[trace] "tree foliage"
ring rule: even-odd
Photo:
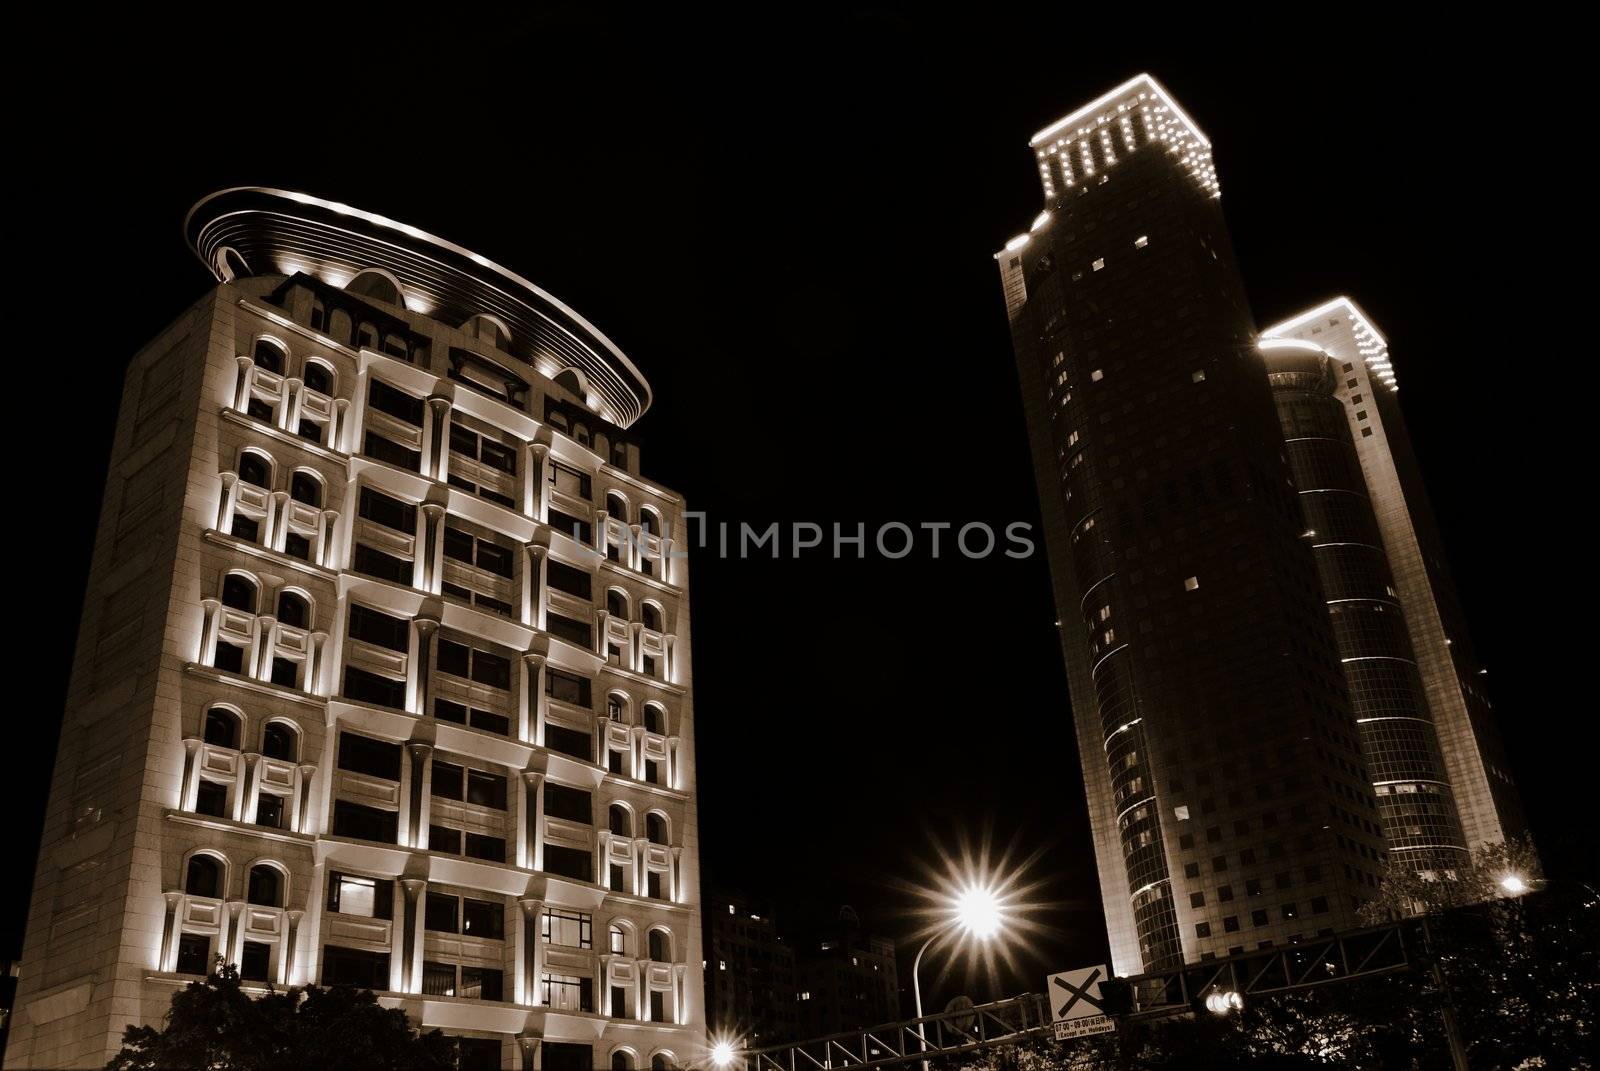
[[[122,1050],[107,1064],[107,1071],[298,1071],[327,1066],[356,1069],[444,1069],[455,1067],[453,1041],[436,1030],[421,1033],[411,1026],[402,1010],[382,1007],[371,991],[347,987],[296,987],[253,998],[243,990],[236,967],[227,964],[202,981],[191,982],[173,996],[163,1027],[130,1026],[125,1029]]]

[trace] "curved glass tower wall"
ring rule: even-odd
[[[1373,783],[1391,857],[1431,876],[1447,874],[1467,861],[1466,846],[1396,585],[1364,479],[1331,358],[1319,345],[1298,340],[1265,340],[1260,344],[1320,576]]]

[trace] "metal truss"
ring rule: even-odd
[[[1423,938],[1420,924],[1410,921],[1123,979],[1130,986],[1132,1002],[1124,1017],[1153,1018],[1188,1012],[1210,992],[1231,991],[1246,996],[1261,996],[1412,969]],[[748,1071],[817,1071],[840,1068],[868,1069],[959,1054],[1050,1034],[1051,1011],[1045,994],[1028,994],[1012,999],[836,1035],[737,1053],[734,1061]]]

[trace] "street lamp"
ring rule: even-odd
[[[1500,879],[1499,884],[1502,890],[1509,896],[1519,896],[1528,891],[1528,883],[1522,875],[1513,872],[1507,874]]]
[[[1242,1010],[1244,1004],[1242,995],[1236,991],[1227,991],[1217,990],[1207,995],[1205,999],[1205,1006],[1207,1010],[1218,1016],[1225,1016],[1233,1012]]]
[[[711,1061],[717,1068],[726,1068],[732,1063],[735,1053],[733,1044],[725,1038],[714,1040],[710,1050]]]
[[[967,881],[949,900],[948,911],[950,916],[946,924],[930,935],[920,948],[913,962],[912,976],[916,1018],[921,1021],[923,1014],[918,971],[922,957],[935,942],[955,932],[960,932],[982,941],[990,940],[1000,933],[1004,920],[1004,905],[998,892],[989,884],[977,881]],[[926,1052],[925,1024],[918,1022],[918,1038],[921,1051]],[[928,1071],[928,1061],[924,1058],[921,1062],[922,1071]]]

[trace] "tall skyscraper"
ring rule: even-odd
[[[1386,856],[1376,803],[1255,333],[1220,208],[1210,142],[1157,81],[1141,74],[1041,131],[1031,141],[1045,194],[1045,211],[997,255],[1017,354],[1115,971],[1126,975],[1355,926],[1358,907],[1374,895]]]
[[[173,993],[223,957],[253,986],[352,982],[457,1039],[463,1068],[642,1068],[688,1064],[704,1046],[687,563],[672,551],[683,500],[643,476],[630,427],[652,400],[643,375],[604,335],[547,292],[478,255],[401,223],[301,194],[247,187],[206,197],[188,215],[187,238],[220,283],[133,358],[126,377],[31,905],[8,1067],[102,1067],[127,1024],[160,1022]]]
[[[800,1039],[794,947],[780,936],[770,908],[753,902],[741,893],[708,889],[704,892],[707,1026],[711,1035],[738,1039],[744,1048],[756,1048]]]
[[[1477,661],[1398,402],[1396,380],[1385,337],[1354,302],[1342,296],[1301,313],[1262,332],[1280,415],[1339,640],[1356,716],[1361,721],[1392,851],[1418,856],[1417,870],[1434,870],[1460,858],[1459,846],[1476,847],[1525,833],[1525,821],[1485,686],[1485,672]]]

